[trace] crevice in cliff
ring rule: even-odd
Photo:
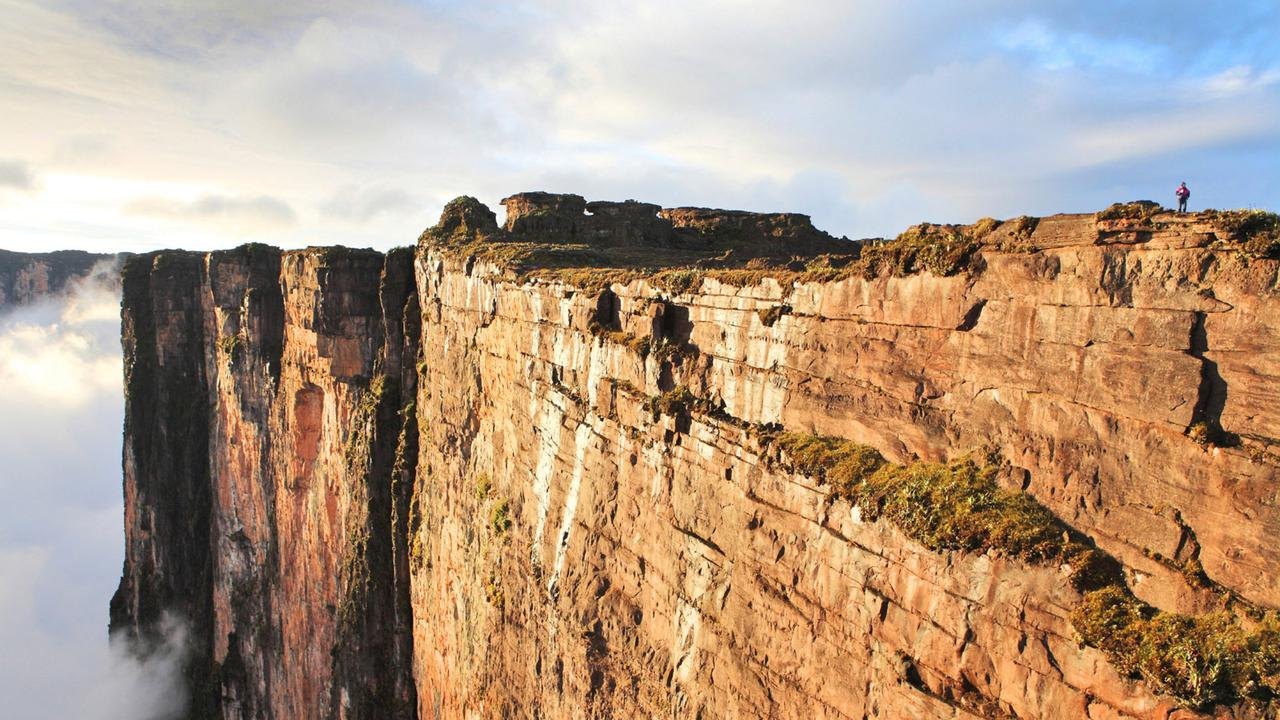
[[[956,328],[957,331],[966,332],[973,330],[976,326],[988,301],[987,299],[983,298],[974,303],[965,314],[963,318]]]
[[[420,329],[411,251],[392,251],[385,257],[377,289],[381,320],[376,341],[381,350],[374,364],[375,374],[359,404],[347,450],[347,473],[351,505],[339,587],[342,603],[337,609],[330,707],[343,707],[343,716],[355,720],[416,717],[417,699],[411,672],[413,652],[408,586],[408,501],[411,490],[411,463],[416,454],[417,430],[415,404]]]
[[[1196,403],[1192,415],[1192,421],[1187,430],[1188,435],[1199,442],[1224,447],[1233,447],[1240,444],[1239,436],[1225,430],[1221,424],[1221,418],[1228,398],[1228,387],[1215,362],[1206,356],[1209,348],[1206,326],[1206,312],[1195,312],[1191,331],[1189,355],[1201,361],[1201,374]]]

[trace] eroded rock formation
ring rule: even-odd
[[[947,460],[977,452],[1000,463],[1002,484],[1032,496],[1121,567],[1130,592],[1162,610],[1195,615],[1229,606],[1257,615],[1280,606],[1277,489],[1280,443],[1280,263],[1235,251],[1208,217],[1159,215],[1131,223],[1075,215],[914,233],[911,244],[865,249],[817,232],[802,215],[758,215],[525,193],[508,199],[505,228],[475,200],[459,199],[415,249],[387,253],[330,249],[163,253],[134,258],[125,271],[127,561],[112,624],[145,638],[166,611],[193,622],[192,717],[247,718],[525,717],[1132,718],[1198,717],[1150,687],[1081,642],[1069,618],[1082,601],[1067,565],[1027,563],[998,550],[932,551],[886,519],[872,520],[768,445],[761,432],[811,433],[863,442],[899,463]],[[1270,716],[1267,691],[1229,697],[1216,711],[1237,718]],[[526,246],[550,245],[557,264],[539,269]],[[919,272],[942,253],[957,274]],[[677,390],[697,403],[665,402]]]

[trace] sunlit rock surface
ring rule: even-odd
[[[431,240],[390,254],[334,249],[165,253],[135,258],[125,270],[127,561],[112,624],[145,637],[166,609],[193,617],[198,647],[190,664],[194,718],[383,718],[387,717],[1136,718],[1197,717],[1120,673],[1077,639],[1067,616],[1080,599],[1063,568],[1029,565],[994,553],[933,553],[884,521],[870,522],[818,482],[765,460],[752,423],[852,439],[903,463],[991,450],[1009,464],[1002,481],[1029,493],[1123,564],[1132,592],[1158,608],[1192,614],[1209,610],[1225,591],[1260,609],[1280,607],[1276,463],[1280,462],[1280,263],[1232,252],[1194,215],[1135,228],[1082,215],[1044,218],[1023,238],[1001,227],[981,237],[963,272],[943,278],[924,271],[806,282],[773,268],[699,278],[676,291],[643,278],[593,285],[506,268],[496,256]],[[753,256],[848,251],[801,216],[746,214],[525,193],[508,199],[505,228],[473,201],[453,206],[441,224],[474,240],[725,250]],[[722,409],[716,413],[656,414],[646,400],[681,386]],[[1205,444],[1192,429],[1218,426],[1232,441]],[[1190,582],[1183,568],[1198,561],[1212,584]],[[1266,717],[1264,708],[1219,708],[1230,717]]]

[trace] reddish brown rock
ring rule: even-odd
[[[1115,671],[1101,652],[1080,645],[1068,617],[1080,599],[1063,567],[1036,567],[993,553],[933,553],[883,521],[870,522],[821,484],[769,461],[745,423],[771,424],[870,443],[895,461],[953,458],[976,449],[995,450],[1011,465],[1005,476],[1120,561],[1134,593],[1165,610],[1203,612],[1215,597],[1187,580],[1180,564],[1198,560],[1214,583],[1262,608],[1280,607],[1277,490],[1280,324],[1279,263],[1212,249],[1212,230],[1181,218],[1148,230],[1098,224],[1090,215],[1043,218],[1025,238],[990,233],[967,274],[887,276],[785,285],[762,272],[742,286],[707,278],[675,296],[640,278],[601,289],[528,278],[430,241],[395,255],[324,251],[167,254],[135,260],[125,275],[129,403],[125,465],[129,556],[112,622],[143,635],[166,608],[197,619],[200,647],[190,667],[206,714],[218,717],[375,717],[1142,718],[1197,717]],[[642,237],[653,207],[522,196],[508,203],[508,237],[623,227],[610,237]],[[676,236],[698,222],[802,232],[800,220],[662,211]],[[723,412],[655,414],[647,400],[680,385]],[[1199,423],[1219,424],[1233,442],[1202,444],[1188,432]],[[1227,717],[1261,717],[1259,709],[1220,708]],[[486,224],[473,206],[464,225]]]

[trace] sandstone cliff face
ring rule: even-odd
[[[779,427],[866,442],[898,462],[952,458],[982,447],[1004,458],[1004,483],[1026,491],[1120,562],[1132,592],[1158,608],[1192,614],[1214,608],[1224,592],[1258,609],[1280,607],[1277,476],[1280,436],[1280,280],[1277,263],[1214,248],[1213,228],[1191,217],[1138,228],[1058,215],[1014,243],[998,230],[983,239],[966,272],[788,282],[784,271],[707,277],[676,292],[642,278],[602,286],[513,273],[488,256],[433,243],[387,255],[328,250],[166,254],[135,259],[124,276],[128,409],[125,451],[128,557],[112,623],[145,635],[165,610],[194,619],[198,644],[190,669],[198,717],[399,717],[1155,718],[1195,716],[1116,670],[1101,651],[1081,645],[1068,617],[1080,600],[1065,567],[1030,565],[998,553],[936,553],[883,520],[870,521],[822,482],[796,472],[750,428]],[[693,209],[641,213],[568,199],[519,196],[508,204],[508,231],[518,236],[521,212],[534,235],[623,224],[611,237],[668,246],[675,228],[703,227],[692,241],[721,241],[724,226],[784,239],[812,230],[793,216],[740,216]],[[668,410],[651,398],[682,387],[715,411]],[[447,226],[499,230],[470,206]],[[1237,717],[1265,717],[1268,709],[1242,704],[1219,711]],[[1209,428],[1220,446],[1199,442],[1192,428]],[[1184,571],[1198,562],[1210,581]]]
[[[112,625],[146,639],[163,613],[170,612],[192,623],[192,717],[298,718],[403,716],[412,707],[405,567],[393,545],[395,517],[404,518],[404,468],[395,465],[402,436],[413,439],[413,416],[400,411],[414,389],[413,351],[417,322],[410,254],[331,249],[288,253],[252,246],[208,255],[165,253],[134,259],[125,271],[126,437],[125,450],[126,568],[112,607]]]
[[[88,253],[80,251],[58,251],[47,253],[22,253],[0,250],[0,309],[29,304],[43,297],[66,293],[71,282],[88,276],[94,269],[124,256]]]

